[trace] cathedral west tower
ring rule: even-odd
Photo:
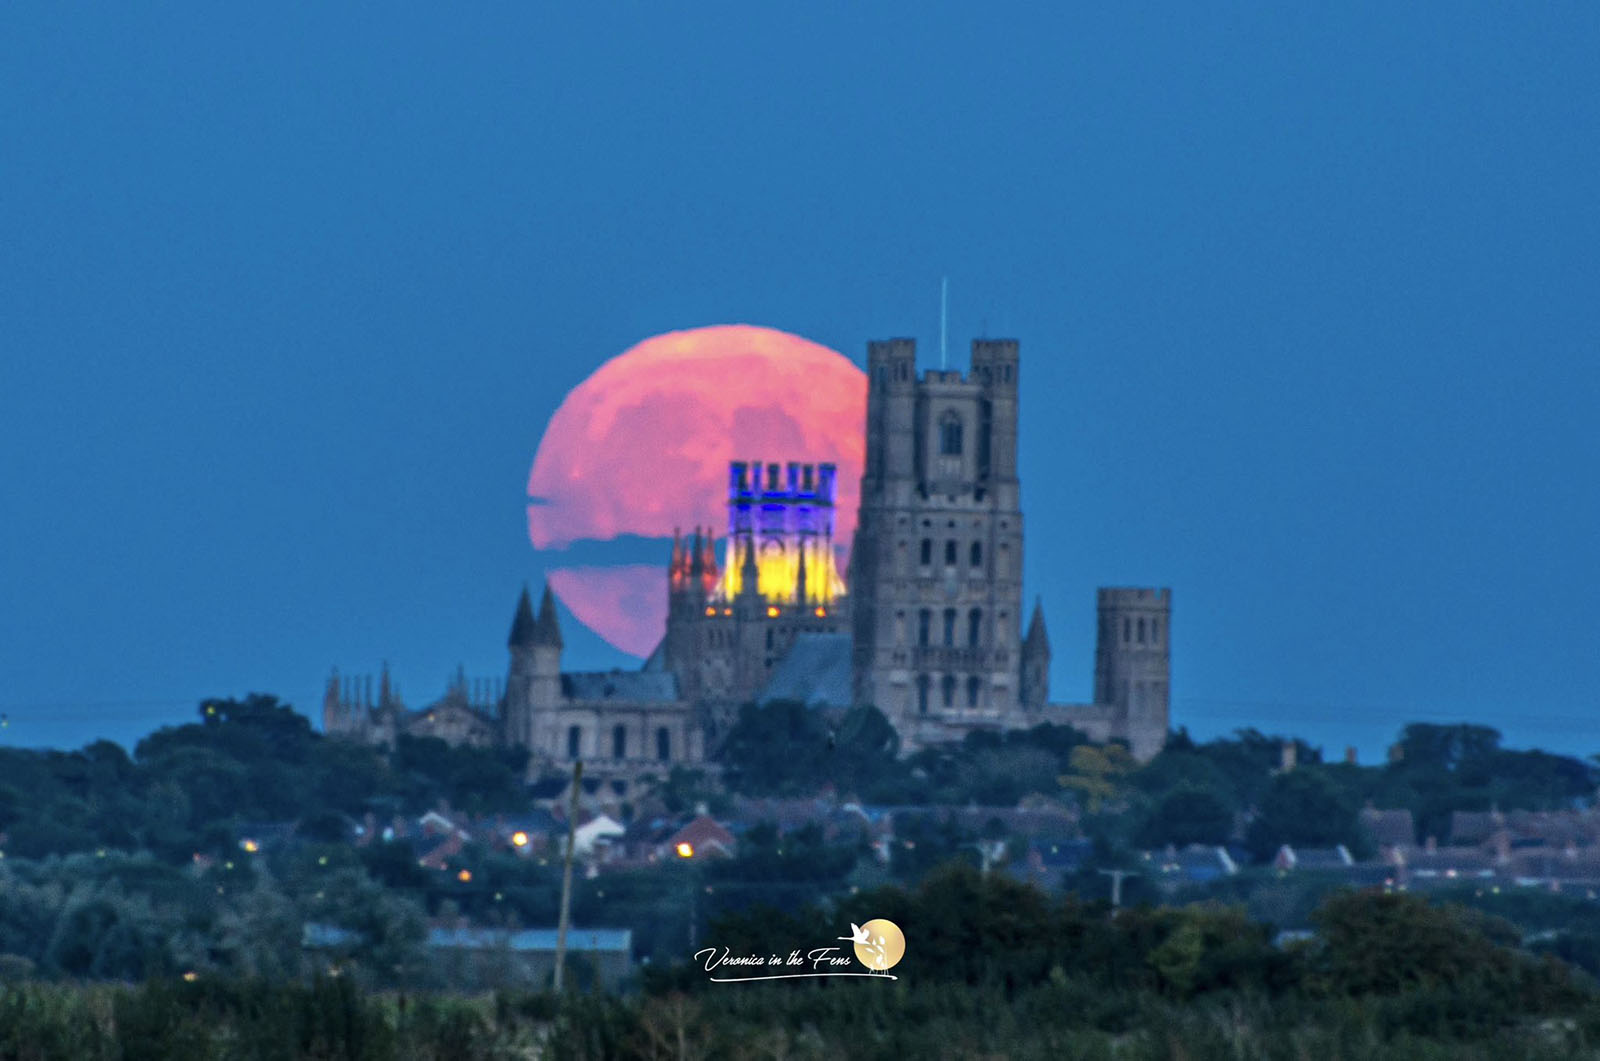
[[[896,727],[907,749],[960,738],[973,728],[1007,728],[1031,724],[1021,699],[1021,606],[1023,529],[1017,461],[1019,357],[1015,340],[974,340],[969,371],[916,371],[914,341],[900,339],[869,343],[866,448],[859,519],[851,561],[854,699],[877,706]]]

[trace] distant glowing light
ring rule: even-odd
[[[457,878],[460,882],[465,883],[470,882],[472,878],[470,870],[463,868],[457,873]]]
[[[780,613],[780,609],[776,606],[767,606],[766,613],[769,618],[776,618]]]
[[[514,845],[518,847],[525,847],[529,842],[528,834],[524,831],[519,830],[512,835],[511,840]]]
[[[827,613],[826,608],[820,606],[814,609],[814,615],[820,618],[826,617]]]
[[[184,981],[194,983],[197,979],[197,973],[193,970],[184,972],[182,977]]]
[[[240,841],[240,845],[241,849],[248,853],[257,853],[259,850],[259,844],[256,840],[247,838]]]
[[[717,614],[717,609],[714,607],[707,607],[705,610],[705,614],[708,616],[713,616]]]
[[[687,859],[693,857],[694,851],[692,844],[688,842],[681,842],[676,845],[676,853],[678,857]]]

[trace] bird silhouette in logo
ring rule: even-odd
[[[868,930],[851,922],[852,935],[848,937],[838,937],[839,940],[861,945],[869,945],[871,941]]]

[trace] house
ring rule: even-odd
[[[1146,852],[1143,857],[1159,875],[1171,883],[1201,883],[1236,874],[1239,867],[1224,847],[1207,845],[1191,844],[1180,851],[1170,844],[1163,852]]]
[[[1397,857],[1394,861],[1394,877],[1403,885],[1419,887],[1436,887],[1495,878],[1496,874],[1493,855],[1477,846],[1452,845],[1443,847],[1431,842],[1420,851]]]
[[[670,836],[667,841],[665,855],[678,854],[687,857],[701,857],[712,856],[732,858],[736,851],[737,843],[733,834],[726,828],[708,816],[702,815],[689,822]]]
[[[1057,843],[1031,843],[1024,854],[1008,867],[1008,873],[1015,878],[1048,891],[1059,890],[1065,876],[1081,867],[1092,851],[1092,842],[1086,839]]]
[[[1346,847],[1342,844],[1331,848],[1295,848],[1287,844],[1280,847],[1273,861],[1274,867],[1282,871],[1301,870],[1309,871],[1330,870],[1344,870],[1357,864]]]
[[[1388,861],[1392,852],[1415,849],[1415,822],[1410,809],[1377,809],[1369,805],[1360,812],[1360,822],[1380,852],[1380,857]]]
[[[576,857],[588,859],[596,855],[601,848],[609,847],[612,842],[620,839],[626,834],[626,828],[607,814],[596,814],[579,824],[573,832],[573,849]]]

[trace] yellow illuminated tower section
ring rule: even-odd
[[[765,463],[754,461],[730,464],[728,527],[721,578],[715,595],[722,601],[735,601],[747,588],[748,558],[753,558],[757,579],[756,594],[771,610],[800,609],[821,615],[846,592],[838,572],[834,544],[836,468],[833,464]]]

